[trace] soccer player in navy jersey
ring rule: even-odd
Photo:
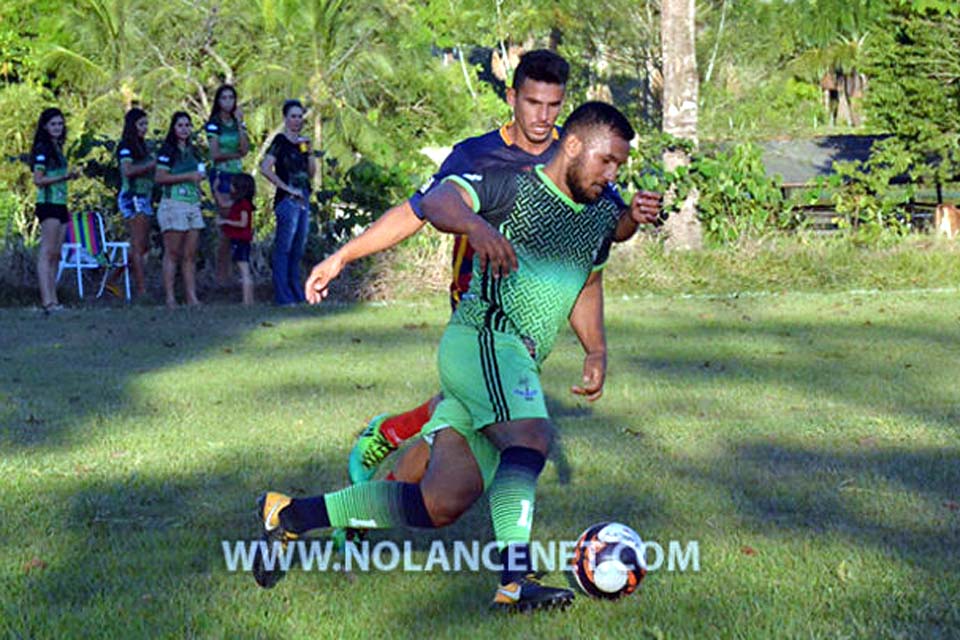
[[[317,303],[326,297],[330,283],[348,263],[393,246],[417,232],[425,224],[419,204],[426,193],[448,176],[476,173],[493,168],[520,170],[548,162],[558,147],[560,132],[555,123],[563,103],[570,66],[562,57],[548,50],[534,50],[523,55],[514,74],[512,85],[507,91],[507,100],[513,111],[513,120],[499,129],[458,143],[432,179],[408,200],[388,210],[359,236],[314,267],[305,285],[307,301]],[[413,409],[399,414],[381,414],[371,420],[351,451],[348,465],[351,482],[358,483],[371,479],[382,461],[404,441],[418,434],[442,396],[438,395]],[[603,293],[601,276],[597,272],[587,281],[570,316],[570,323],[586,351],[582,383],[571,390],[593,401],[600,397],[606,368],[606,348],[603,330]],[[450,288],[451,307],[455,310],[462,294],[469,289],[474,254],[464,236],[456,236],[453,258],[453,276]],[[415,482],[422,476],[430,453],[426,444],[419,442],[408,449],[388,478]],[[652,222],[660,210],[657,195],[648,193],[635,196],[631,206],[644,222]],[[606,194],[624,207],[619,196],[611,187]]]

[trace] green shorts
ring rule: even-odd
[[[499,462],[499,452],[482,432],[487,425],[514,420],[549,417],[544,400],[537,366],[521,340],[513,335],[454,324],[447,327],[440,344],[438,356],[441,386],[444,398],[437,406],[431,418],[421,430],[421,435],[432,445],[433,434],[444,428],[453,428],[466,439],[481,470],[485,488],[489,486]]]

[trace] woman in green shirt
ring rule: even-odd
[[[231,202],[229,197],[232,178],[242,172],[242,159],[249,151],[249,141],[246,131],[242,110],[239,105],[235,88],[230,85],[222,85],[216,91],[211,115],[205,127],[211,159],[213,165],[209,173],[211,191],[219,210],[219,217],[224,218],[229,215]],[[230,243],[229,239],[221,233],[216,264],[218,282],[225,283],[229,275],[231,262]]]
[[[58,108],[48,108],[41,113],[35,133],[31,154],[31,164],[33,171],[33,182],[38,189],[35,213],[40,223],[41,237],[37,263],[37,270],[42,308],[48,313],[62,309],[56,293],[56,275],[68,217],[67,208],[67,182],[78,177],[78,172],[69,172],[63,149],[66,133],[65,117]]]
[[[145,294],[144,261],[149,248],[150,217],[153,213],[151,202],[156,161],[148,148],[145,138],[149,125],[147,113],[140,108],[133,108],[125,115],[123,132],[118,147],[118,157],[122,185],[118,200],[119,210],[128,224],[132,247],[130,263],[137,295],[141,296]]]
[[[167,308],[177,307],[174,289],[174,282],[178,263],[181,267],[186,303],[192,306],[200,304],[196,294],[195,262],[199,233],[205,226],[200,209],[200,186],[204,179],[203,167],[199,161],[199,154],[191,141],[192,125],[189,115],[183,111],[174,113],[163,145],[158,153],[155,182],[163,187],[163,195],[157,211],[157,216],[164,240],[163,279]]]

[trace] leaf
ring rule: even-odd
[[[25,574],[29,574],[35,570],[42,570],[47,567],[47,563],[43,560],[37,557],[35,557],[23,564],[23,570]]]
[[[851,577],[851,573],[849,568],[845,560],[840,562],[838,566],[834,569],[834,574],[837,578],[842,584],[847,584]]]

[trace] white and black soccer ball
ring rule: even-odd
[[[634,530],[624,524],[613,522],[603,522],[593,525],[583,532],[576,544],[572,565],[573,581],[582,592],[592,597],[607,599],[617,599],[635,592],[646,573],[642,540]]]

